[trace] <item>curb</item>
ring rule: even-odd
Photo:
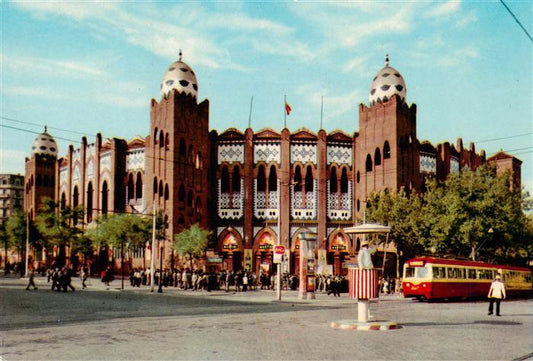
[[[373,331],[392,330],[401,328],[402,327],[395,322],[359,322],[355,320],[342,320],[338,321],[334,321],[330,323],[330,327],[341,330],[346,330],[369,331]]]

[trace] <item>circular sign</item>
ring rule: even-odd
[[[285,246],[281,245],[275,245],[274,248],[274,252],[277,254],[284,254],[285,252]]]

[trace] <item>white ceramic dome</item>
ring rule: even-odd
[[[176,89],[180,93],[184,93],[192,96],[197,100],[198,88],[198,84],[196,76],[193,70],[185,63],[181,60],[182,54],[180,50],[179,60],[170,65],[162,80],[161,87],[161,96],[163,97],[168,96],[172,90]]]
[[[405,82],[401,74],[396,69],[389,66],[389,59],[387,54],[384,68],[379,71],[373,80],[369,93],[369,101],[371,105],[375,105],[377,103],[382,103],[388,101],[393,95],[399,95],[402,101],[405,101],[406,95],[406,87]]]
[[[37,136],[34,141],[32,147],[32,154],[36,154],[57,157],[58,151],[58,147],[56,142],[51,135],[47,133],[47,130],[45,126],[45,131]]]

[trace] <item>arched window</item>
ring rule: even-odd
[[[192,143],[189,147],[187,155],[187,162],[191,163],[191,165],[194,161],[194,159],[193,148]]]
[[[313,192],[314,185],[312,168],[309,164],[309,166],[307,166],[305,180],[305,189],[306,193],[309,192]]]
[[[163,130],[160,130],[159,139],[159,145],[161,149],[165,144],[164,134]]]
[[[126,197],[127,201],[129,201],[134,198],[134,188],[133,175],[130,173],[128,177],[127,187],[126,189],[127,193]]]
[[[159,182],[159,195],[161,198],[164,194],[164,192],[163,183],[161,179]]]
[[[156,127],[154,131],[153,138],[153,143],[155,146],[158,142],[158,128]]]
[[[65,209],[66,205],[66,194],[63,192],[61,196],[61,201],[60,206],[62,210]]]
[[[268,187],[269,191],[274,192],[272,191],[277,191],[277,175],[276,168],[273,164],[270,168],[268,183]]]
[[[359,183],[360,181],[360,173],[361,172],[357,171],[356,176],[356,182]]]
[[[192,190],[189,190],[187,197],[187,207],[192,208],[193,204],[193,194]]]
[[[348,181],[347,168],[343,168],[342,171],[340,186],[340,189],[341,193],[348,193],[348,186],[349,182]]]
[[[107,215],[108,211],[108,186],[107,181],[104,181],[103,185],[102,186],[102,190],[101,203],[102,203],[101,207],[102,213],[103,215]]]
[[[181,202],[185,202],[186,192],[185,193],[185,188],[183,184],[181,184],[179,189],[178,196],[178,200]]]
[[[184,138],[181,138],[180,140],[179,155],[183,157],[187,156],[186,155],[186,143]]]
[[[75,207],[79,205],[79,191],[77,186],[75,186],[74,189],[73,194],[73,198],[72,203],[73,207]]]
[[[390,146],[388,141],[385,141],[383,148],[383,159],[389,159],[391,154],[390,153]]]
[[[260,165],[258,170],[257,179],[257,191],[261,192],[265,192],[266,190],[266,180],[265,167],[262,165]]]
[[[337,181],[336,168],[332,168],[330,178],[330,193],[337,193],[338,189]]]
[[[164,196],[164,200],[169,200],[169,189],[168,184],[165,184]]]
[[[198,169],[202,168],[202,157],[200,152],[199,151],[196,155],[195,164],[196,169]]]
[[[195,213],[196,221],[199,222],[202,220],[202,203],[200,197],[198,197],[196,198],[195,209]]]
[[[302,190],[302,177],[301,168],[298,164],[295,169],[294,180],[294,191],[297,192],[301,192]]]
[[[87,192],[86,211],[86,219],[87,223],[88,223],[92,222],[93,200],[93,187],[92,182],[89,182]]]
[[[158,186],[157,177],[154,177],[153,184],[153,192],[155,196],[158,192]]]
[[[232,179],[232,183],[231,188],[232,186],[232,192],[236,193],[240,193],[241,185],[241,183],[240,170],[238,166],[234,166]]]
[[[165,138],[165,150],[169,150],[170,143],[169,134],[170,133],[166,133]]]
[[[222,170],[221,177],[221,192],[224,193],[228,193],[229,191],[229,175],[228,170],[226,166],[224,166]]]
[[[379,148],[376,148],[374,156],[374,165],[376,166],[381,165],[381,152]]]
[[[142,177],[140,172],[137,173],[137,174],[135,186],[136,189],[135,196],[136,199],[141,199],[143,196],[142,192],[143,188],[143,186]]]
[[[372,170],[372,160],[370,154],[367,154],[366,161],[366,172],[371,172]]]

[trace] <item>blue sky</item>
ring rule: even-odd
[[[293,110],[286,122],[292,131],[304,127],[316,132],[320,127],[321,96],[324,97],[323,128],[328,132],[339,128],[350,135],[358,130],[358,103],[368,103],[368,93],[373,77],[384,65],[385,54],[390,54],[390,65],[400,71],[406,82],[408,103],[417,103],[418,138],[435,144],[462,138],[465,146],[476,141],[476,150],[486,149],[488,157],[501,149],[511,152],[523,161],[522,181],[533,192],[532,42],[499,1],[335,1],[329,2],[283,1],[141,2],[110,2],[2,1],[1,5],[1,116],[0,173],[24,173],[24,157],[29,155],[35,134],[46,126],[59,143],[60,155],[66,154],[68,144],[78,144],[82,133],[92,142],[96,133],[130,139],[136,135],[146,136],[149,132],[149,99],[160,99],[159,84],[168,66],[176,60],[182,48],[184,61],[194,69],[199,81],[199,99],[210,99],[210,126],[220,132],[232,127],[244,130],[248,124],[250,100],[253,95],[252,129],[258,130],[267,126],[280,131],[283,126],[283,98],[285,94]],[[529,33],[533,33],[533,2],[506,0],[507,4]]]

